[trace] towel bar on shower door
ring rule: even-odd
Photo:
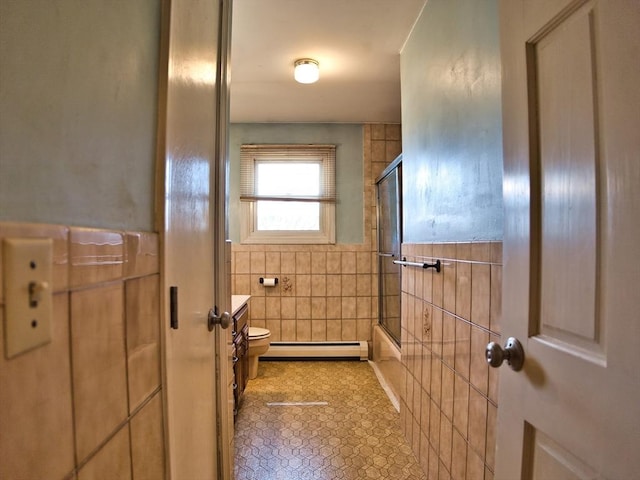
[[[417,262],[406,261],[406,258],[403,258],[403,260],[394,260],[393,263],[404,266],[410,266],[422,268],[424,269],[433,268],[439,273],[441,270],[441,262],[439,259],[433,264]]]

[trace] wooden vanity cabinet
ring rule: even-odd
[[[235,354],[233,359],[234,365],[234,417],[236,416],[240,408],[244,391],[248,381],[249,368],[248,361],[249,336],[248,313],[248,305],[244,304],[233,316],[233,339]]]

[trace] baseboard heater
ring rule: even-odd
[[[364,361],[368,360],[368,345],[366,341],[354,341],[352,342],[272,342],[267,352],[259,357],[262,359],[269,360],[307,360],[330,359],[334,360],[343,359],[352,359]]]

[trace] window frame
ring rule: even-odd
[[[335,206],[336,202],[335,187],[335,145],[241,145],[241,184],[240,211],[241,215],[240,230],[242,244],[335,244]],[[290,201],[317,201],[319,205],[319,223],[320,227],[319,231],[297,230],[257,230],[257,201],[273,201],[282,200],[282,197],[261,199],[255,192],[255,163],[267,161],[294,162],[303,162],[316,161],[321,164],[320,181],[320,195],[317,200],[307,197],[289,196]]]

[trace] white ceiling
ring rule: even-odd
[[[231,69],[231,121],[235,123],[284,122],[400,122],[400,51],[426,0],[235,0],[233,6]],[[311,85],[297,84],[293,78],[293,62],[300,58],[313,58],[320,62],[320,81]]]

